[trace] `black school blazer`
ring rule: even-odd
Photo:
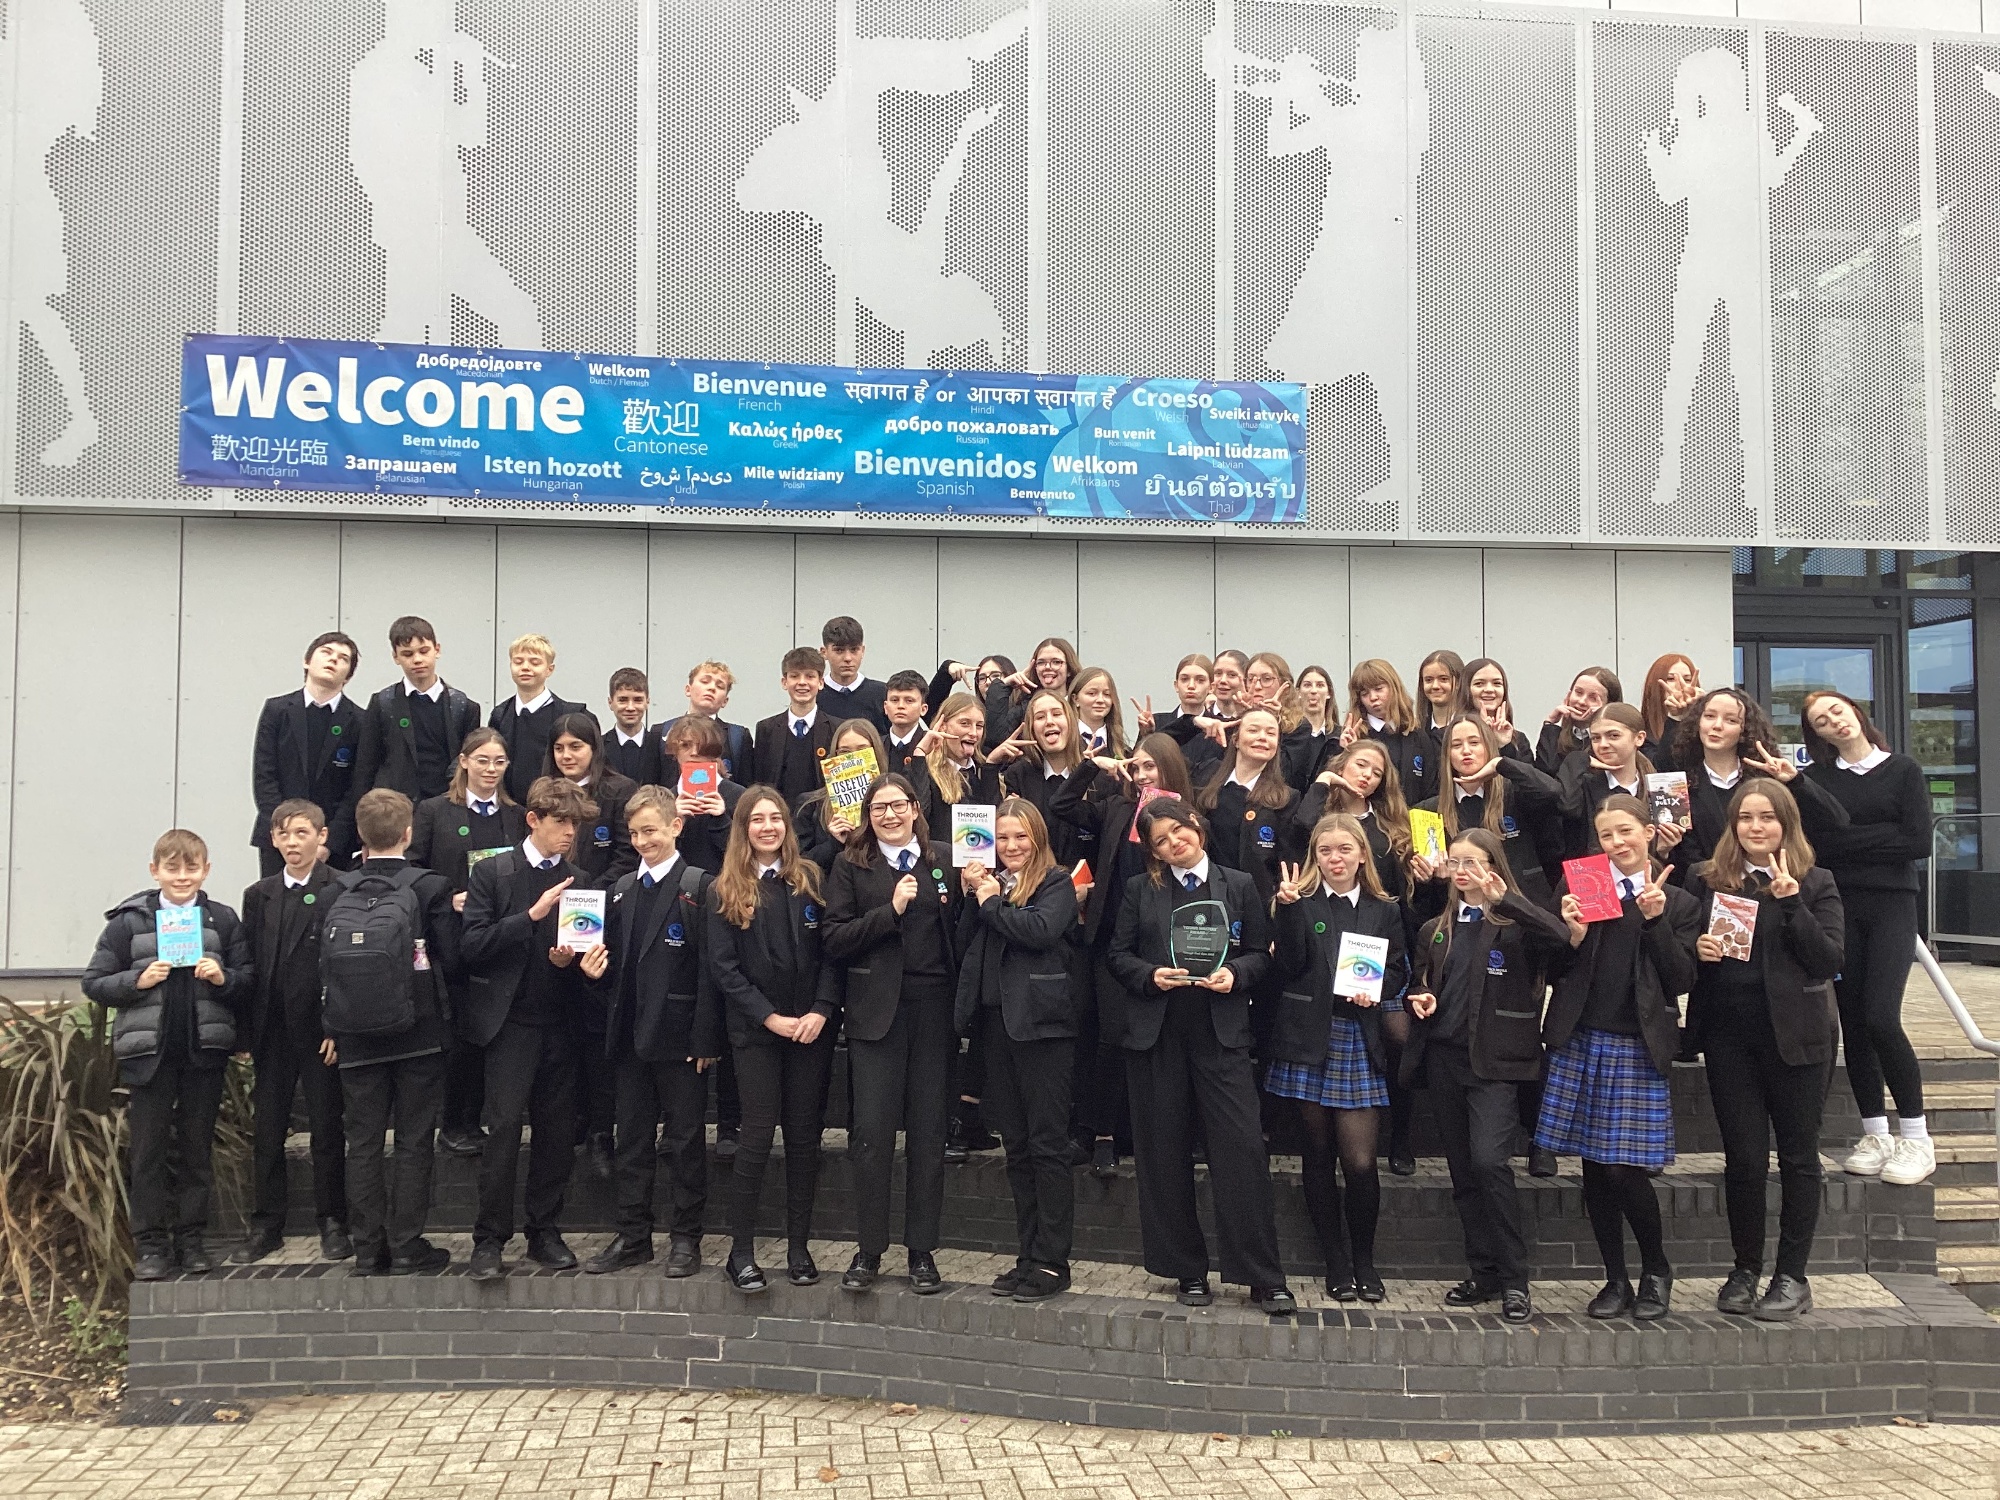
[[[316,750],[302,688],[286,694],[268,699],[259,714],[253,749],[253,791],[256,803],[256,819],[250,842],[256,848],[270,848],[269,821],[277,805],[290,798],[304,797],[318,804],[327,820],[329,854],[340,865],[355,850],[354,805],[362,789],[356,785],[355,769],[360,750],[362,709],[343,695],[333,701],[331,732]]]
[[[959,911],[958,934],[962,957],[955,1000],[955,1024],[960,1034],[970,1034],[978,1017],[987,974],[991,972],[999,991],[1003,1023],[1010,1039],[1026,1042],[1074,1037],[1078,1031],[1079,996],[1072,982],[1070,936],[1076,925],[1076,892],[1066,869],[1058,866],[1043,879],[1027,902],[1017,907],[998,895],[982,903],[964,898]]]
[[[411,862],[437,871],[451,881],[454,892],[465,890],[469,883],[468,855],[475,850],[492,847],[519,848],[528,836],[525,808],[513,803],[498,803],[495,816],[500,826],[499,837],[483,837],[472,831],[468,807],[443,795],[418,804],[413,820],[413,837],[407,855]]]
[[[1046,809],[1055,819],[1078,831],[1080,847],[1087,842],[1088,850],[1077,857],[1090,859],[1094,888],[1083,912],[1083,936],[1087,946],[1103,946],[1115,930],[1115,915],[1124,894],[1110,884],[1118,852],[1125,844],[1137,813],[1136,803],[1118,778],[1104,775],[1094,761],[1085,760],[1053,789]]]
[[[1687,773],[1692,827],[1668,855],[1676,881],[1685,885],[1694,867],[1710,859],[1726,825],[1728,804],[1737,788],[1717,788],[1700,764]],[[1828,835],[1846,828],[1851,820],[1845,807],[1816,778],[1803,773],[1786,784],[1799,807],[1802,832],[1815,851],[1825,846]],[[1738,785],[1757,774],[1751,772],[1739,778]]]
[[[1619,920],[1640,922],[1641,938],[1634,951],[1632,985],[1641,1035],[1657,1069],[1665,1077],[1679,1053],[1679,996],[1692,990],[1696,977],[1695,943],[1705,926],[1705,911],[1685,891],[1670,885],[1664,887],[1667,905],[1659,918],[1648,920],[1631,911]],[[1571,1038],[1588,1004],[1606,922],[1589,924],[1582,945],[1556,954],[1551,968],[1556,978],[1544,1025],[1543,1044],[1553,1052]]]
[[[1388,940],[1383,989],[1384,998],[1397,996],[1406,986],[1410,965],[1400,904],[1362,894],[1357,905],[1322,889],[1293,903],[1276,907],[1275,967],[1283,982],[1269,1046],[1273,1058],[1294,1063],[1319,1064],[1327,1057],[1331,1017],[1342,1014],[1360,1024],[1371,1063],[1386,1075],[1386,1055],[1381,1037],[1380,1006],[1361,1006],[1333,992],[1333,967],[1344,931]]]
[[[793,892],[787,885],[759,880],[758,903],[748,928],[742,930],[723,918],[714,885],[710,884],[705,904],[707,967],[718,996],[732,1047],[796,1045],[767,1031],[763,1023],[773,1015],[797,1017],[814,1011],[825,1018],[828,1033],[838,1024],[840,1007],[836,969],[822,961],[823,900]]]
[[[789,728],[789,710],[782,711],[757,722],[752,753],[754,783],[781,787],[787,739],[793,738]],[[816,764],[830,754],[837,722],[823,710],[816,710],[815,717],[806,737],[814,755]],[[730,779],[741,780],[734,770],[726,767]],[[815,783],[821,778],[815,768]]]
[[[1293,816],[1300,800],[1298,792],[1288,785],[1286,802],[1277,808],[1247,806],[1243,815],[1225,821],[1213,814],[1203,814],[1212,823],[1208,851],[1211,859],[1252,876],[1267,912],[1278,885],[1277,867],[1280,862],[1298,862],[1302,857],[1302,838]],[[1279,775],[1275,761],[1264,774]]]
[[[1563,763],[1558,776],[1563,824],[1563,858],[1577,858],[1600,851],[1593,823],[1596,811],[1614,792],[1604,772],[1590,766],[1591,754],[1586,749],[1571,754]],[[1638,781],[1637,800],[1646,801],[1644,773],[1635,766],[1634,773]]]
[[[1840,973],[1844,955],[1844,910],[1835,878],[1821,865],[1800,876],[1800,893],[1782,900],[1771,897],[1767,885],[1757,892],[1756,952],[1762,960],[1766,994],[1781,1059],[1793,1066],[1832,1061],[1839,1041],[1839,1017],[1832,980]],[[1697,963],[1698,974],[1690,1000],[1688,1026],[1695,1047],[1702,1047],[1712,1022],[1720,963]],[[1690,874],[1685,891],[1695,901],[1702,931],[1707,929],[1713,892],[1699,875]]]
[[[549,962],[536,940],[536,925],[526,914],[540,893],[518,877],[527,869],[518,847],[483,860],[471,870],[463,916],[461,957],[467,973],[466,1004],[456,1019],[459,1034],[474,1046],[487,1046],[502,1029],[530,962]],[[565,860],[555,874],[587,886],[581,869]],[[559,972],[582,993],[581,972],[573,965]]]
[[[1168,992],[1153,984],[1153,970],[1172,966],[1170,925],[1174,895],[1165,883],[1172,878],[1169,870],[1156,886],[1149,875],[1132,876],[1119,907],[1116,930],[1106,960],[1111,972],[1130,997],[1121,1044],[1128,1050],[1146,1051],[1156,1044],[1164,1017]],[[1244,1049],[1250,1045],[1249,994],[1270,970],[1271,926],[1266,903],[1250,874],[1217,863],[1211,855],[1207,898],[1222,902],[1232,920],[1227,966],[1236,976],[1229,993],[1208,993],[1212,1023],[1220,1045]]]
[[[610,962],[595,986],[607,996],[606,1055],[613,1059],[630,1055],[651,1062],[720,1057],[725,1040],[720,997],[712,985],[704,983],[702,941],[706,928],[704,910],[712,877],[682,861],[676,864],[643,924],[635,919],[638,873],[624,874],[611,889],[605,936]],[[633,995],[626,997],[622,975],[633,971]],[[691,891],[686,877],[691,871],[696,878]]]
[[[409,716],[399,701],[404,684],[399,681],[377,691],[362,716],[353,785],[356,800],[368,790],[387,788],[399,791],[415,802],[421,799],[414,731]],[[447,683],[440,697],[448,764],[453,764],[465,737],[480,725],[479,704]]]
[[[288,943],[282,941],[282,903],[286,894],[282,870],[258,881],[245,890],[241,905],[241,925],[250,949],[254,971],[238,1040],[240,1050],[257,1051],[267,1030],[279,1019],[274,1013],[283,1005],[283,1023],[293,1041],[322,1037],[319,941],[324,914],[330,903],[334,871],[323,861],[310,872],[304,890],[315,899]],[[302,983],[284,996],[278,992],[293,964]]]
[[[1498,925],[1484,917],[1477,923],[1457,923],[1450,909],[1425,925],[1413,963],[1412,993],[1423,991],[1441,995],[1448,952],[1453,943],[1472,942],[1478,949],[1472,962],[1467,1039],[1475,1075],[1490,1081],[1527,1081],[1539,1078],[1542,1066],[1541,1030],[1548,964],[1568,940],[1567,926],[1551,913],[1511,892],[1496,908],[1510,922]],[[1424,1053],[1435,1022],[1435,1011],[1430,1019],[1414,1018],[1401,1072],[1405,1083],[1422,1079]]]
[[[906,912],[898,917],[891,902],[900,873],[883,859],[871,836],[865,851],[868,861],[864,866],[843,855],[835,859],[828,875],[827,906],[820,935],[825,959],[845,970],[845,1030],[849,1038],[873,1042],[888,1034],[900,1002],[903,978],[903,926],[912,922],[935,922],[948,967],[953,967],[957,876],[947,847],[934,842],[925,846],[925,857],[915,869],[918,893]]]
[[[1404,863],[1371,807],[1370,816],[1359,819],[1366,837],[1378,878],[1392,901],[1404,900],[1409,881]],[[1312,830],[1325,814],[1330,788],[1316,781],[1308,786],[1292,810],[1292,838],[1302,860],[1309,863],[1312,857],[1309,845]]]

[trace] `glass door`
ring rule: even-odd
[[[1745,689],[1767,706],[1782,746],[1796,753],[1804,744],[1801,711],[1805,698],[1814,691],[1831,688],[1853,699],[1879,721],[1878,696],[1884,675],[1880,666],[1885,644],[1879,639],[1861,638],[1849,641],[1753,641],[1740,643]]]

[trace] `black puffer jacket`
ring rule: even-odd
[[[140,989],[136,981],[157,956],[156,914],[161,902],[157,888],[135,894],[107,912],[107,923],[82,980],[86,996],[118,1011],[113,1027],[113,1050],[126,1083],[142,1085],[152,1080],[165,1047],[175,1043],[198,1065],[221,1067],[236,1046],[242,1008],[252,991],[254,975],[251,948],[235,911],[199,892],[195,900],[202,910],[204,953],[221,964],[225,981],[220,987],[195,978],[193,968],[176,968],[165,981],[149,989]]]

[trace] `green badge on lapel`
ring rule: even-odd
[[[399,727],[404,728],[409,728],[411,723],[409,717],[402,717],[399,721]]]
[[[460,825],[457,831],[459,836],[463,837],[468,836],[470,831],[468,825]]]
[[[307,891],[302,898],[302,903],[306,905],[311,905],[316,903],[316,894]]]
[[[941,869],[934,868],[931,873],[933,880],[943,880],[943,874]]]
[[[331,727],[331,733],[335,736],[339,736],[342,732],[342,726],[336,724]]]
[[[1327,930],[1325,922],[1315,922],[1313,931],[1317,934],[1324,934]]]

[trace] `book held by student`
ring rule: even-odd
[[[880,773],[873,748],[865,746],[859,749],[825,757],[820,766],[830,808],[852,823],[860,823],[859,812],[867,789]]]
[[[1389,940],[1352,931],[1342,933],[1335,961],[1333,992],[1369,1004],[1378,1004],[1382,999],[1389,948]]]
[[[558,910],[558,946],[579,952],[602,946],[604,941],[607,893],[601,890],[585,890],[569,889],[560,894]]]
[[[1655,825],[1674,826],[1686,831],[1692,828],[1691,803],[1686,772],[1677,770],[1650,774],[1645,777],[1647,798]]]
[[[201,910],[198,905],[178,906],[161,904],[155,914],[155,923],[158,959],[174,967],[192,967],[198,964],[204,955]]]
[[[1712,904],[1707,934],[1719,943],[1724,957],[1746,962],[1750,960],[1759,904],[1752,898],[1715,891],[1712,895]]]
[[[954,867],[962,867],[975,863],[992,866],[995,860],[996,842],[996,807],[984,804],[953,804],[951,808],[951,843]]]
[[[1563,861],[1563,872],[1567,890],[1579,903],[1581,920],[1586,924],[1617,919],[1622,915],[1622,905],[1618,896],[1617,885],[1608,856],[1599,854]]]

